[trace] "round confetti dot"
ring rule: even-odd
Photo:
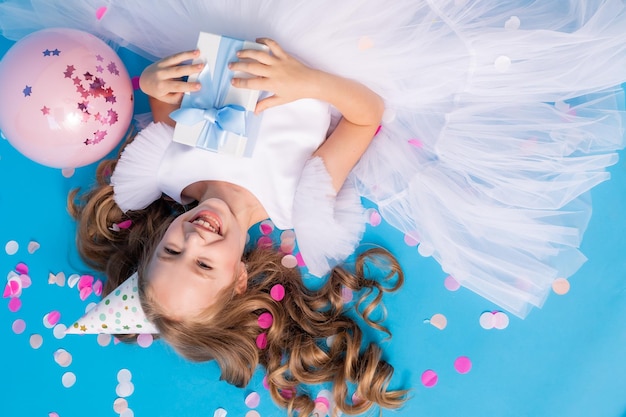
[[[327,337],[325,343],[326,341],[326,344],[329,348],[332,347],[333,344],[336,337],[337,336],[334,335]]]
[[[99,346],[105,347],[109,345],[112,339],[112,336],[109,334],[99,334],[97,337],[97,342]]]
[[[43,338],[41,335],[37,334],[31,334],[29,342],[30,342],[30,346],[34,349],[38,349],[42,346],[43,342]]]
[[[447,318],[442,314],[435,314],[430,318],[429,323],[440,330],[444,330],[447,326]]]
[[[48,417],[59,417],[59,414],[55,412],[50,412],[48,415]]]
[[[404,241],[406,245],[411,247],[416,246],[418,245],[419,241],[413,237],[407,234],[405,234],[404,237]]]
[[[67,284],[70,288],[74,288],[77,284],[80,279],[80,275],[76,274],[71,274],[67,280]]]
[[[22,288],[28,288],[32,285],[32,281],[29,275],[23,274],[22,273],[19,277],[19,279],[21,283]]]
[[[505,23],[504,28],[511,31],[519,29],[521,22],[518,16],[511,16]]]
[[[127,369],[124,368],[117,372],[117,381],[121,383],[131,381],[132,377],[132,373]]]
[[[222,408],[217,408],[214,413],[214,417],[225,417],[227,416],[227,412],[226,410]]]
[[[106,6],[102,6],[96,10],[96,17],[99,21],[100,20],[103,18],[107,11],[107,7]]]
[[[65,325],[63,324],[58,324],[54,327],[53,332],[53,334],[56,339],[62,339],[64,338],[66,333],[65,333],[67,329]]]
[[[134,390],[134,384],[131,384],[133,383],[129,381],[126,381],[119,383],[116,388],[116,395],[123,398],[128,397],[133,394]]]
[[[376,209],[368,209],[366,212],[366,217],[367,215],[368,222],[371,226],[375,227],[380,225],[382,221],[382,218],[379,213]]]
[[[432,370],[427,370],[422,374],[421,379],[421,381],[424,386],[429,388],[434,386],[437,384],[438,378],[437,374]]]
[[[8,255],[14,255],[19,249],[19,245],[16,241],[12,240],[8,242],[7,242],[5,246],[5,250]]]
[[[61,315],[58,311],[53,311],[43,316],[43,323],[46,328],[53,328],[59,322]]]
[[[315,405],[315,409],[320,411],[321,415],[326,415],[330,407],[330,403],[329,403],[328,399],[327,399],[323,397],[319,397],[314,400]]]
[[[509,324],[509,318],[507,314],[503,312],[498,312],[493,315],[494,320],[493,323],[493,327],[499,330],[501,330],[507,328]]]
[[[54,352],[53,356],[55,361],[59,366],[64,367],[68,367],[72,362],[72,356],[70,353],[63,349],[58,349],[58,350]]]
[[[21,334],[25,331],[26,327],[26,322],[22,319],[17,319],[13,322],[12,327],[12,331],[16,334]]]
[[[333,397],[332,393],[328,390],[326,389],[322,389],[324,390],[320,390],[318,394],[316,399],[325,399],[326,401],[327,406],[330,408],[330,401]]]
[[[259,349],[265,349],[267,346],[267,337],[266,333],[262,333],[258,335],[256,339],[256,344]]]
[[[22,307],[22,301],[18,298],[11,298],[11,300],[9,302],[9,311],[12,313],[17,313]]]
[[[29,254],[33,254],[35,252],[40,248],[40,244],[39,243],[35,241],[30,241],[27,247],[27,249]]]
[[[260,414],[255,410],[249,410],[245,415],[245,417],[260,417]]]
[[[285,239],[281,240],[280,248],[281,252],[282,252],[286,254],[290,254],[294,251],[296,243],[295,244],[295,239],[291,238],[289,239]]]
[[[260,395],[256,392],[250,392],[246,397],[244,401],[247,407],[251,408],[255,408],[259,406],[260,402]]]
[[[118,398],[114,400],[113,405],[113,409],[116,413],[120,414],[125,411],[128,407],[128,401],[124,398]]]
[[[485,312],[481,314],[479,321],[481,327],[488,330],[493,328],[495,323],[495,319],[493,314],[490,312]]]
[[[352,403],[355,405],[359,405],[363,400],[355,393],[353,393],[352,398]]]
[[[269,390],[269,384],[267,375],[264,375],[263,380],[262,378],[262,383],[263,387],[267,390]]]
[[[273,323],[273,318],[272,314],[268,312],[263,312],[265,313],[260,314],[258,318],[258,324],[262,329],[266,329],[270,328]]]
[[[152,334],[141,334],[137,336],[137,343],[140,347],[145,348],[149,347],[153,342],[154,338],[153,338]]]
[[[350,288],[344,287],[342,287],[342,300],[344,303],[348,303],[352,301],[354,296],[353,292]]]
[[[257,241],[257,247],[262,248],[267,248],[265,249],[271,248],[273,244],[272,239],[268,236],[261,236]]]
[[[509,68],[511,64],[511,59],[507,56],[502,55],[497,58],[494,62],[494,66],[496,70],[497,71],[502,73],[507,71]]]
[[[460,284],[455,278],[451,276],[447,276],[444,281],[444,286],[447,290],[452,291],[456,291],[460,288]]]
[[[433,255],[435,249],[431,246],[423,243],[420,243],[418,247],[418,252],[421,256],[425,257],[429,257]]]
[[[388,109],[385,109],[382,117],[382,121],[385,125],[386,124],[393,122],[396,118],[396,111],[390,108],[386,108]]]
[[[74,174],[75,173],[75,169],[73,168],[65,168],[60,172],[62,172],[62,176],[66,178],[71,178]]]
[[[74,373],[72,372],[67,372],[63,374],[62,379],[62,384],[65,388],[69,388],[73,386],[74,385],[76,381],[76,377]]]
[[[280,284],[276,284],[271,288],[270,293],[271,297],[276,301],[280,301],[284,298],[285,294],[285,288]]]
[[[28,274],[28,272],[29,270],[27,265],[21,262],[16,265],[15,270],[18,274]]]
[[[292,230],[286,230],[281,233],[280,238],[281,240],[294,239],[295,239],[295,232]]]
[[[466,374],[467,373],[471,370],[472,364],[471,360],[467,357],[465,356],[461,356],[456,359],[454,363],[454,367],[456,371],[462,374]]]
[[[297,258],[293,255],[289,254],[284,256],[281,260],[281,264],[286,268],[294,268],[298,266],[298,263]]]
[[[120,412],[120,417],[134,417],[134,412],[129,408],[128,408],[121,413]]]
[[[266,220],[262,222],[261,222],[259,226],[260,232],[264,235],[269,235],[274,230],[274,226],[273,222]]]
[[[568,280],[563,278],[558,278],[553,281],[552,286],[553,291],[558,295],[564,295],[568,293],[570,289],[570,284]]]

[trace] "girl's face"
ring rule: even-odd
[[[246,232],[242,230],[226,203],[218,199],[210,199],[203,202],[191,211],[182,214],[174,220],[159,243],[146,269],[147,290],[150,297],[162,307],[168,316],[174,319],[181,319],[197,315],[207,307],[214,303],[220,290],[234,285],[235,291],[240,293],[246,290],[247,274],[244,264],[241,260],[246,240]]]

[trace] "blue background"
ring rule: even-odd
[[[392,340],[382,342],[386,358],[397,369],[391,386],[411,389],[411,398],[400,411],[383,411],[383,416],[552,417],[626,417],[626,258],[625,254],[626,164],[623,152],[621,161],[610,169],[613,178],[593,189],[594,212],[581,249],[590,260],[570,279],[571,291],[562,297],[552,293],[543,309],[533,311],[524,321],[511,316],[509,328],[485,330],[478,324],[481,313],[500,309],[464,288],[452,293],[443,286],[445,275],[435,261],[419,256],[416,247],[405,244],[403,235],[385,224],[368,227],[364,242],[376,243],[390,249],[400,260],[407,276],[404,289],[385,298]],[[219,381],[219,372],[215,363],[191,364],[182,359],[160,341],[147,348],[121,344],[98,345],[95,335],[57,337],[42,324],[43,315],[53,310],[61,311],[61,323],[69,324],[80,316],[89,302],[98,301],[94,295],[81,302],[77,289],[48,284],[48,273],[89,273],[76,254],[74,243],[75,227],[66,210],[66,196],[73,187],[90,185],[96,164],[76,170],[73,176],[65,179],[60,170],[40,166],[17,153],[6,140],[0,140],[0,275],[7,276],[21,261],[28,265],[32,286],[23,290],[21,310],[13,314],[8,308],[8,298],[0,301],[0,351],[1,355],[0,416],[46,416],[53,411],[61,417],[119,415],[113,410],[119,369],[129,369],[136,390],[126,399],[135,416],[212,416],[220,406],[231,416],[245,416],[250,410],[243,401],[251,390],[261,394],[261,404],[255,410],[262,416],[280,416],[286,413],[273,405],[268,392],[262,387],[262,371],[258,371],[249,386],[241,390]],[[132,76],[138,76],[147,62],[124,50],[119,51]],[[72,364],[64,369],[56,363],[52,354],[61,347],[73,356]],[[456,357],[468,356],[473,364],[470,372],[462,375],[453,368]],[[430,369],[438,373],[438,383],[427,389],[421,382],[421,373]],[[441,331],[426,321],[436,313],[446,315],[449,325]],[[78,377],[74,386],[65,389],[60,380],[68,370]],[[147,98],[138,91],[136,98],[136,112],[147,111]],[[9,256],[3,248],[11,239],[19,242],[19,252]],[[11,324],[18,318],[26,321],[26,331],[15,335]],[[32,333],[43,336],[43,345],[37,350],[28,343]],[[29,241],[37,241],[42,247],[32,255],[26,250]],[[13,44],[0,37],[0,56]],[[382,339],[382,335],[368,329],[368,338]]]

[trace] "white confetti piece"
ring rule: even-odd
[[[63,324],[58,324],[54,327],[53,332],[53,334],[56,339],[63,339],[65,336],[65,332],[67,329],[65,325]]]
[[[67,280],[67,284],[70,288],[74,288],[77,284],[80,279],[80,275],[76,274],[71,274]]]
[[[511,16],[505,23],[504,28],[511,31],[519,29],[521,22],[518,16]]]
[[[35,252],[40,248],[40,244],[38,242],[34,241],[30,241],[27,247],[28,252],[29,254],[33,254]]]
[[[117,379],[119,383],[131,381],[132,377],[132,372],[127,369],[123,368],[118,371],[117,375]]]
[[[214,417],[225,417],[227,416],[227,412],[226,410],[222,408],[217,408],[214,413]]]
[[[19,249],[19,245],[17,241],[12,240],[8,242],[7,242],[5,246],[5,250],[8,255],[14,255]]]
[[[73,386],[75,384],[76,380],[76,375],[72,372],[67,372],[63,374],[62,379],[62,384],[65,388],[69,388]]]
[[[97,342],[100,346],[105,347],[109,345],[112,339],[112,336],[109,334],[99,334],[97,337]]]
[[[30,342],[30,346],[34,349],[38,349],[42,346],[43,342],[43,338],[41,335],[37,334],[32,334],[29,341]]]
[[[65,168],[61,170],[63,177],[68,178],[72,177],[74,175],[75,171],[75,169],[73,168]]]
[[[116,388],[116,393],[118,396],[123,398],[128,397],[133,394],[134,390],[134,385],[129,381],[124,381],[120,383],[119,383]]]
[[[55,361],[59,366],[64,367],[64,368],[69,366],[72,362],[72,355],[64,349],[58,349],[58,350],[54,352],[53,356]]]
[[[502,73],[507,71],[509,68],[511,64],[511,60],[508,56],[502,55],[497,58],[494,62],[494,66],[496,70],[497,71]]]

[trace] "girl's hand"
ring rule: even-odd
[[[237,57],[243,60],[229,64],[229,68],[234,71],[240,71],[248,73],[254,76],[253,78],[233,78],[232,82],[234,87],[268,91],[275,94],[258,102],[256,106],[255,113],[261,112],[269,108],[294,101],[303,98],[314,97],[318,71],[311,69],[289,55],[273,39],[261,38],[256,41],[269,47],[271,54],[263,51],[253,50],[243,50],[238,52]]]
[[[139,81],[141,90],[148,95],[165,103],[172,104],[179,104],[185,92],[190,92],[199,90],[202,86],[197,82],[188,82],[182,81],[182,77],[198,73],[203,69],[204,64],[182,65],[183,61],[193,60],[199,56],[199,50],[183,52],[167,57],[148,66],[142,73]]]

